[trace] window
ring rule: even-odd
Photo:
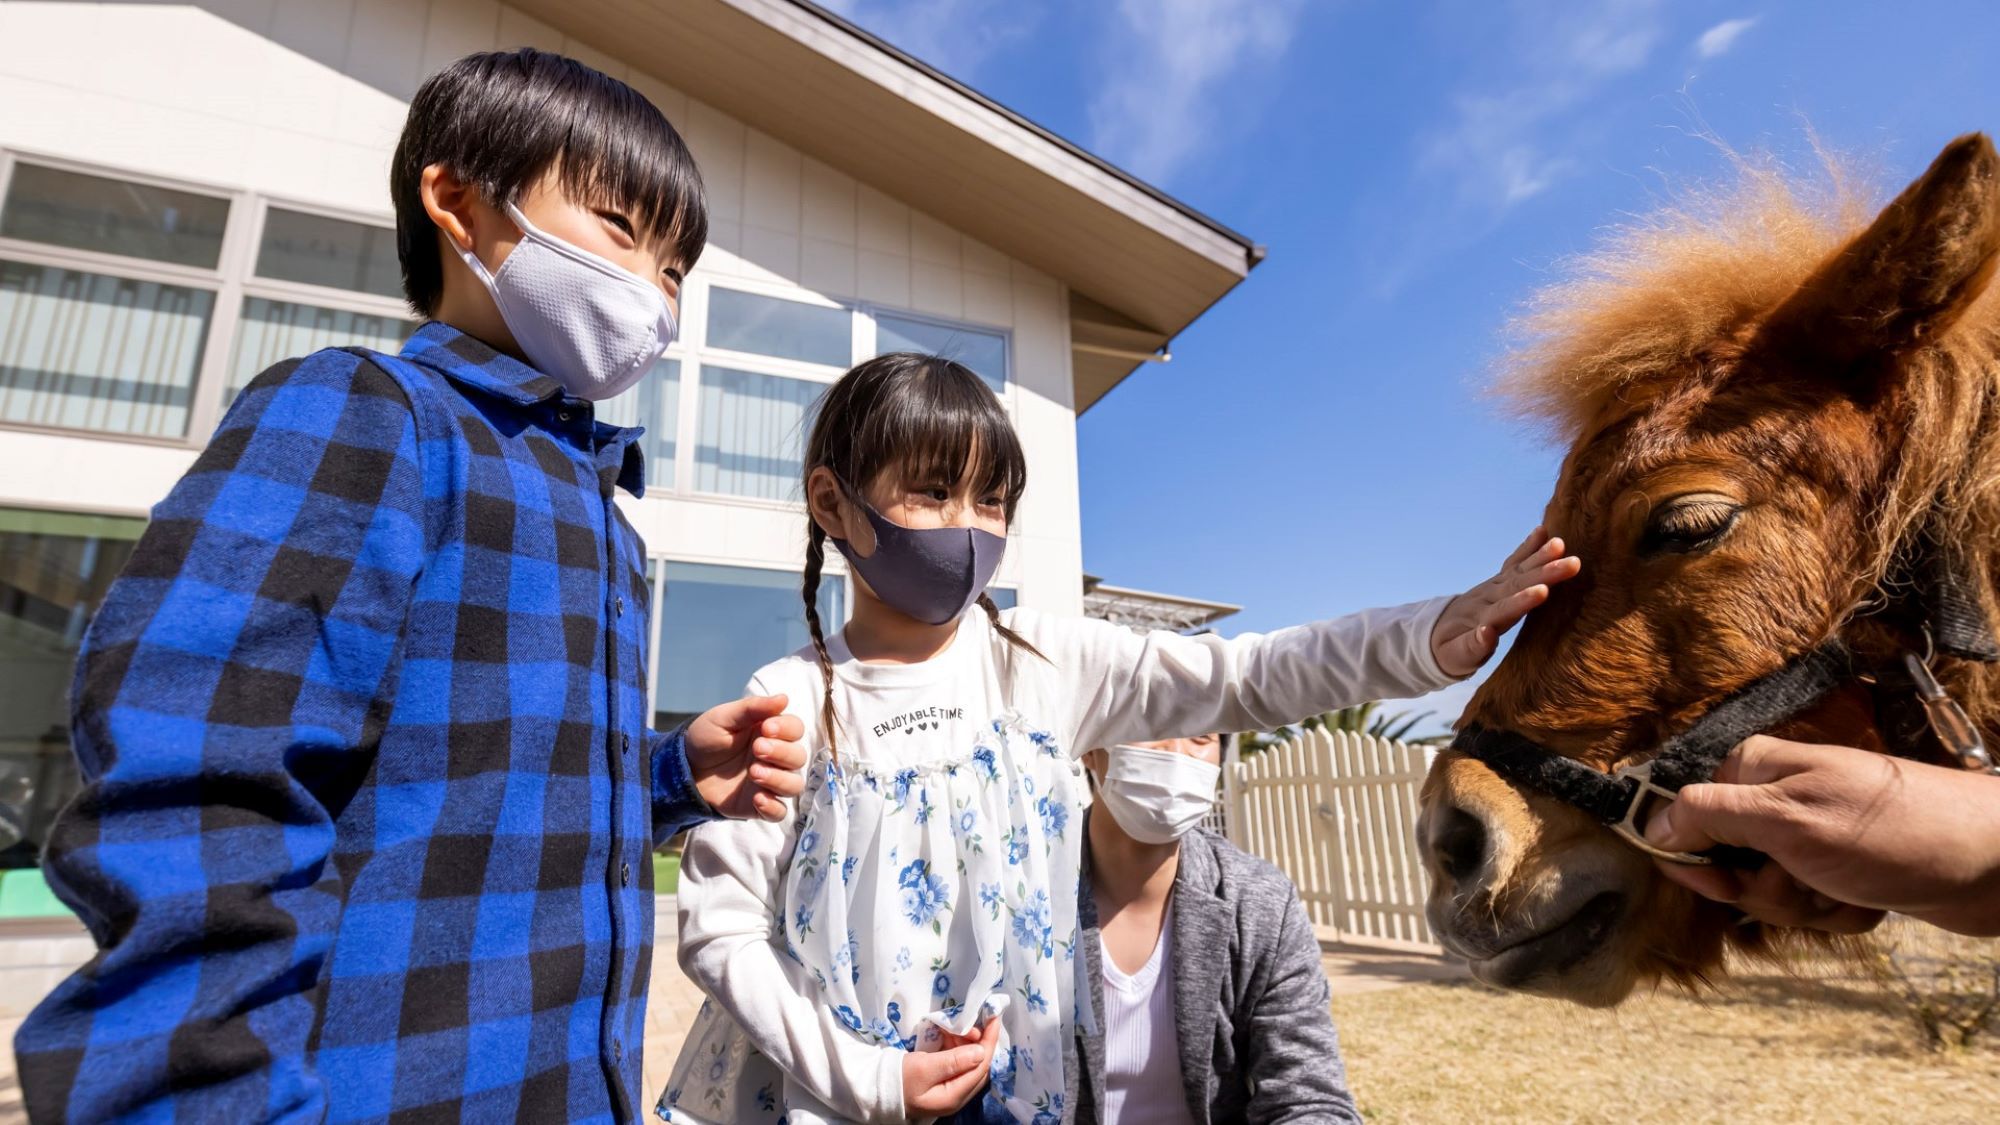
[[[598,404],[597,416],[600,421],[619,426],[644,426],[647,431],[640,442],[646,459],[646,480],[649,487],[670,488],[674,485],[681,389],[679,359],[664,358],[631,390]]]
[[[61,247],[112,254],[177,265],[213,269],[219,262],[230,203],[229,199],[24,163],[15,166],[0,214],[0,237],[14,238]]]
[[[258,373],[287,358],[306,355],[326,347],[361,346],[393,355],[417,326],[401,303],[400,269],[393,228],[270,205],[265,209],[253,279],[247,280],[222,399],[225,408]],[[330,292],[303,294],[261,284],[265,280],[311,286]]]
[[[664,592],[660,597],[660,640],[653,658],[655,727],[665,731],[719,703],[739,698],[751,676],[762,666],[809,643],[811,637],[804,622],[800,574],[795,572],[662,561]],[[826,575],[821,582],[816,602],[824,629],[830,634],[844,622],[845,586],[840,575]]]
[[[245,299],[230,365],[225,405],[258,374],[287,357],[302,356],[327,347],[358,345],[393,354],[399,350],[414,326],[409,320],[253,296]]]
[[[1007,337],[999,333],[917,319],[879,311],[875,316],[877,340],[875,354],[910,351],[940,355],[958,362],[983,377],[997,393],[1005,391],[1008,371]]]
[[[69,741],[67,700],[72,670],[84,631],[110,583],[129,558],[145,521],[0,508],[0,668],[0,764],[0,868],[33,868],[57,811],[76,793],[79,783]]]
[[[1012,588],[996,587],[989,587],[987,592],[997,607],[1002,610],[1014,609],[1018,604],[1018,591]]]
[[[401,276],[394,229],[328,217],[273,206],[267,209],[255,272],[262,277],[370,294],[397,301],[402,297]]]
[[[155,438],[185,437],[216,303],[215,287],[197,280],[218,264],[231,204],[227,198],[18,161],[11,169],[0,205],[0,238],[10,241],[0,260],[0,422],[92,430]],[[79,251],[110,258],[103,266],[50,252]]]
[[[801,302],[717,287],[710,288],[706,343],[710,347],[843,368],[852,363],[852,314],[848,309]]]
[[[203,289],[0,259],[0,422],[92,430],[161,438],[185,436],[215,295]]]
[[[317,214],[293,205],[264,204],[254,196],[161,185],[136,178],[54,166],[0,152],[0,424],[59,428],[179,442],[205,437],[214,416],[254,375],[281,359],[332,346],[358,344],[393,353],[416,327],[401,301],[394,231],[388,224]],[[255,238],[254,254],[228,246],[229,239]]]
[[[824,383],[704,365],[700,374],[699,436],[696,443],[693,487],[698,491],[772,500],[796,500],[800,491],[802,452],[811,408],[826,388]]]

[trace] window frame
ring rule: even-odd
[[[661,493],[681,500],[722,503],[792,512],[801,508],[798,500],[772,499],[695,488],[695,456],[700,439],[702,375],[704,368],[715,367],[830,386],[852,366],[876,355],[878,316],[886,315],[953,330],[967,330],[1000,337],[1005,351],[1005,388],[995,393],[1011,416],[1016,413],[1015,342],[1013,328],[935,315],[879,303],[832,296],[785,282],[731,276],[713,279],[697,275],[682,288],[680,334],[665,354],[681,361],[681,407],[676,441],[675,484]],[[845,309],[851,316],[850,357],[847,368],[707,346],[709,294],[718,288],[824,308]]]
[[[229,207],[216,267],[209,269],[52,245],[23,239],[0,237],[0,257],[27,265],[200,290],[210,293],[214,302],[190,390],[186,431],[180,436],[159,436],[0,421],[0,429],[180,449],[201,449],[208,441],[222,413],[246,299],[256,298],[407,321],[414,327],[419,323],[403,301],[373,294],[262,277],[254,271],[268,212],[272,206],[311,215],[394,230],[394,215],[364,212],[201,181],[109,166],[16,146],[0,146],[0,202],[5,199],[16,165],[23,163],[64,171],[225,199]]]
[[[868,339],[865,354],[872,357],[879,346],[877,318],[883,315],[954,331],[968,331],[1000,337],[1003,345],[1004,359],[1003,388],[995,392],[1012,413],[1014,404],[1015,376],[1015,349],[1012,329],[968,320],[956,319],[874,303],[864,303],[857,307],[866,315],[868,322]]]
[[[658,713],[657,701],[662,655],[666,579],[665,568],[669,563],[688,564],[780,573],[803,580],[803,558],[798,566],[764,560],[748,561],[732,557],[661,553],[648,555],[646,562],[650,593],[648,654],[651,662],[646,683],[646,722],[650,727]],[[827,562],[822,571],[822,584],[838,581],[841,587],[841,621],[831,624],[829,635],[845,625],[854,612],[854,591],[849,574],[836,552],[829,550]],[[784,654],[773,654],[772,659]]]

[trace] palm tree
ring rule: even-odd
[[[1382,713],[1380,701],[1370,701],[1307,718],[1294,726],[1287,726],[1275,732],[1247,732],[1238,736],[1239,752],[1246,756],[1268,749],[1280,741],[1306,731],[1318,729],[1367,735],[1393,741],[1408,741],[1421,745],[1449,741],[1449,734],[1411,740],[1409,734],[1434,712],[1429,711],[1413,714],[1406,711]]]

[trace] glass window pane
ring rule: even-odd
[[[267,209],[255,272],[263,277],[350,290],[392,298],[403,296],[394,229],[272,207]]]
[[[0,214],[0,236],[197,267],[214,268],[218,263],[229,207],[227,199],[16,162]]]
[[[1004,391],[1007,380],[1007,340],[1004,335],[958,326],[945,325],[888,314],[877,314],[877,354],[907,351],[939,355],[962,364],[984,378],[997,392]]]
[[[846,368],[852,361],[852,314],[846,309],[814,305],[715,287],[709,293],[708,346]]]
[[[0,508],[0,670],[0,801],[0,868],[34,867],[57,811],[76,793],[79,783],[69,743],[67,695],[73,666],[85,627],[109,585],[130,556],[144,522]]]
[[[322,348],[358,345],[395,355],[417,326],[413,321],[250,296],[245,300],[234,347],[224,405],[228,404],[256,375],[284,359],[307,355]]]
[[[990,587],[987,592],[998,608],[1004,610],[1015,608],[1018,604],[1018,592],[1012,588]]]
[[[0,260],[0,421],[161,437],[185,436],[190,401],[214,302],[212,291],[126,279]]]
[[[803,442],[811,408],[826,388],[826,384],[704,365],[701,369],[694,490],[775,500],[798,499]]]
[[[659,647],[654,660],[656,727],[664,730],[717,704],[738,698],[756,669],[809,643],[810,637],[804,621],[800,573],[668,561],[664,564],[666,577]],[[831,635],[844,621],[844,581],[837,575],[824,576],[816,599],[824,629]]]
[[[680,404],[680,361],[663,357],[633,389],[596,405],[596,418],[615,426],[645,426],[646,432],[641,442],[646,462],[646,479],[649,487],[669,488],[673,486]]]

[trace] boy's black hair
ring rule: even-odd
[[[823,465],[850,488],[865,492],[882,474],[893,473],[908,486],[952,486],[969,477],[979,495],[997,494],[1010,525],[1027,483],[1025,454],[1001,401],[982,378],[961,364],[941,356],[900,352],[884,354],[856,365],[831,386],[816,403],[802,463],[802,482]],[[836,725],[832,704],[832,666],[817,605],[827,535],[809,513],[806,568],[802,585],[806,620],[827,690],[822,699],[821,722],[830,748],[834,746]],[[1033,645],[999,622],[999,608],[984,591],[977,601],[1003,639],[1040,657]]]
[[[530,48],[465,56],[428,78],[416,94],[392,160],[390,184],[396,214],[398,249],[406,297],[418,314],[431,315],[442,293],[440,233],[421,202],[420,183],[425,167],[442,163],[496,206],[516,201],[521,191],[554,166],[563,190],[574,200],[631,210],[641,236],[670,240],[683,271],[692,267],[705,247],[708,225],[704,187],[690,151],[663,114],[638,91],[571,58]]]

